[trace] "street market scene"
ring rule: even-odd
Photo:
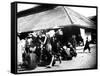
[[[93,13],[94,12],[96,13],[90,17],[87,17],[77,11],[74,10],[75,8],[70,6],[62,6],[46,4],[33,4],[34,6],[31,5],[31,8],[24,9],[21,11],[18,10],[17,17],[17,69],[19,73],[22,72],[33,72],[50,71],[65,70],[84,69],[95,69],[97,66],[97,25],[96,8],[88,8],[88,13],[89,9],[93,9]],[[87,7],[76,7],[76,8],[81,9],[87,9]],[[20,5],[19,3],[18,8],[24,4]]]

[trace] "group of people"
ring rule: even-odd
[[[57,29],[59,30],[54,31],[56,30],[52,30],[48,32],[44,32],[44,31],[36,33],[37,32],[29,33],[28,36],[24,39],[24,43],[23,50],[21,57],[22,55],[21,61],[22,59],[21,68],[34,69],[38,66],[47,66],[45,67],[50,68],[56,64],[56,60],[57,62],[58,60],[61,65],[63,59],[71,60],[73,56],[74,57],[78,56],[77,55],[76,50],[75,38],[73,35],[73,39],[71,43],[70,41],[63,44],[61,41],[62,39],[63,33],[62,29]],[[84,50],[88,48],[88,47],[85,48]],[[85,45],[87,46],[89,44]]]

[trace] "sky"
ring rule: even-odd
[[[18,12],[29,9],[33,7],[39,6],[36,4],[20,4],[19,2],[18,6],[17,11]]]
[[[68,7],[77,12],[86,17],[88,17],[96,15],[96,8],[92,8],[82,7],[69,7],[68,5]],[[19,12],[30,8],[38,6],[39,5],[33,4],[18,4],[18,10],[17,8],[18,11],[16,12]]]
[[[68,7],[75,11],[81,14],[81,15],[85,15],[83,16],[88,17],[96,15],[96,8],[92,8],[82,7]]]

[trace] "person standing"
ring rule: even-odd
[[[86,49],[87,50],[88,48],[90,54],[90,48],[89,43],[90,45],[88,38],[87,36],[85,45],[83,51],[84,53]]]
[[[72,35],[71,41],[70,41],[74,49],[76,50],[77,41],[76,40],[76,35]]]

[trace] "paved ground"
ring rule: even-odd
[[[26,71],[22,71],[25,72],[29,72],[40,71],[44,71],[57,70],[61,70],[68,69],[66,70],[71,69],[76,69],[89,68],[93,68],[96,63],[96,45],[91,45],[91,53],[88,53],[88,50],[85,51],[85,53],[83,53],[83,48],[82,47],[78,47],[77,49],[77,53],[78,53],[77,57],[73,57],[73,59],[68,61],[69,60],[64,61],[63,60],[61,64],[58,63],[58,62],[55,64],[56,65],[51,68],[41,67],[39,67],[35,68],[37,69]]]

